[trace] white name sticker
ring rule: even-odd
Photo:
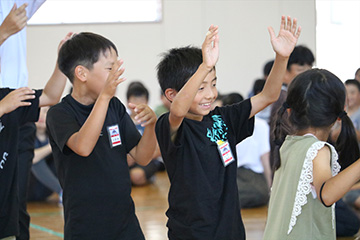
[[[120,138],[120,133],[118,125],[115,125],[107,127],[109,136],[110,146],[112,148],[122,144],[121,137]]]
[[[230,145],[229,145],[228,141],[223,142],[225,141],[218,140],[217,143],[219,152],[223,162],[225,168],[227,166],[235,160],[231,151]]]

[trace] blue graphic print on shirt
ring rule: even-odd
[[[225,142],[227,139],[227,132],[228,128],[225,123],[221,117],[221,115],[214,115],[212,116],[213,122],[214,120],[213,126],[211,129],[207,128],[207,136],[210,140],[211,141],[216,143],[219,139],[220,140]]]

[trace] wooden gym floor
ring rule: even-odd
[[[143,187],[134,187],[132,190],[132,196],[135,203],[137,217],[138,217],[143,231],[147,240],[166,240],[167,238],[166,218],[165,213],[168,207],[167,198],[169,182],[165,172],[157,173],[156,179],[154,183]],[[31,217],[30,230],[31,240],[56,240],[63,239],[63,209],[54,202],[35,202],[28,204],[28,211]],[[242,216],[244,223],[248,240],[261,240],[265,225],[267,210],[266,206],[261,208],[249,209],[242,210]],[[338,240],[351,240],[355,238],[338,238]]]

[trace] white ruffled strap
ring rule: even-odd
[[[337,161],[338,155],[336,151],[333,146],[327,143],[322,141],[318,141],[313,144],[308,150],[306,154],[299,181],[295,198],[293,209],[291,216],[288,230],[287,234],[290,234],[297,221],[297,217],[301,214],[302,208],[307,202],[307,195],[311,192],[312,188],[311,184],[313,181],[313,160],[317,155],[318,151],[323,148],[325,144],[329,146],[331,150],[332,174],[334,177],[340,170],[340,166]],[[333,229],[335,225],[335,209],[333,204],[332,209]]]

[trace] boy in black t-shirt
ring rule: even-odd
[[[273,48],[276,53],[274,66],[265,86],[262,92],[248,100],[226,107],[217,107],[211,112],[211,103],[217,98],[215,65],[219,55],[219,40],[217,27],[211,25],[201,49],[190,47],[170,50],[158,65],[158,77],[161,88],[171,103],[170,112],[161,116],[156,125],[156,132],[163,159],[170,179],[171,185],[169,195],[168,224],[167,222],[169,239],[245,239],[245,233],[240,214],[236,182],[237,162],[235,158],[236,154],[236,144],[252,134],[254,121],[253,116],[278,98],[281,87],[281,81],[286,69],[287,59],[295,46],[300,33],[295,19],[282,17],[279,35],[276,37],[273,29],[269,28]]]
[[[36,122],[39,115],[39,107],[53,105],[58,102],[64,89],[66,82],[66,78],[56,66],[53,74],[45,86],[44,90],[34,90],[24,87],[18,89],[0,88],[0,197],[0,239],[11,237],[19,236],[19,197],[18,184],[19,178],[18,167],[18,155],[19,127],[28,122]],[[72,33],[70,33],[61,41],[60,46],[69,38]]]
[[[46,121],[59,180],[63,190],[63,198],[65,225],[65,239],[144,239],[136,216],[132,199],[130,195],[131,185],[126,157],[128,153],[133,157],[138,164],[145,165],[150,161],[156,146],[155,126],[156,116],[152,110],[145,104],[129,105],[137,113],[136,120],[145,127],[142,138],[127,112],[124,105],[114,96],[117,86],[126,79],[120,77],[124,71],[121,60],[117,60],[117,51],[115,46],[110,40],[93,33],[81,33],[74,36],[64,44],[60,50],[58,63],[61,71],[69,78],[73,85],[72,93],[63,98],[61,102],[49,109]]]

